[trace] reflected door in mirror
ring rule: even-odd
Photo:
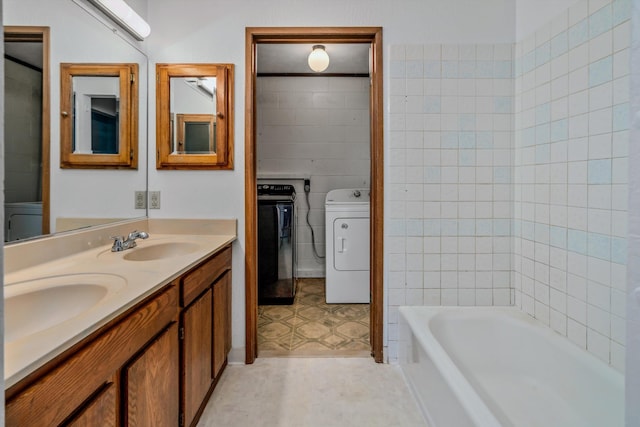
[[[138,102],[138,64],[61,64],[61,168],[137,168]]]
[[[177,114],[177,136],[174,148],[174,153],[189,154],[203,154],[216,153],[216,132],[215,128],[216,124],[213,114]]]
[[[120,125],[119,112],[120,95],[119,86],[119,79],[115,77],[102,77],[74,76],[72,80],[74,105],[73,103],[73,153],[94,154],[119,154],[119,129]]]

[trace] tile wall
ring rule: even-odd
[[[339,188],[369,188],[370,168],[369,79],[360,77],[259,77],[257,83],[257,137],[258,175],[311,176],[311,191],[309,197],[311,209],[309,220],[314,229],[316,246],[320,256],[325,254],[324,206],[326,194],[329,190]],[[296,186],[297,197],[298,273],[300,277],[325,277],[324,260],[314,256],[311,241],[311,232],[306,223],[307,206],[303,189],[303,180],[273,181],[291,183]]]
[[[504,305],[512,303],[619,370],[624,370],[629,87],[630,0],[582,0],[518,43],[489,45],[391,45],[388,160],[385,209],[388,262],[389,359],[397,359],[397,307],[403,305]]]
[[[514,254],[513,258],[515,303],[525,311],[619,370],[624,369],[627,208],[627,173],[629,93],[630,0],[585,0],[579,2],[528,37],[516,44],[515,73]]]
[[[392,45],[389,95],[390,123],[385,191],[386,249],[388,256],[388,286],[389,360],[397,360],[397,307],[404,305],[508,305],[513,302],[513,290],[511,286],[511,223],[513,214],[512,170],[513,150],[513,44],[449,45],[430,44],[426,45]]]

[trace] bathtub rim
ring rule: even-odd
[[[522,321],[524,326],[549,337],[556,344],[567,345],[563,350],[577,357],[581,357],[588,364],[592,364],[600,370],[605,371],[612,375],[611,380],[619,383],[620,387],[624,390],[625,384],[624,375],[613,367],[585,349],[576,345],[564,336],[520,309],[516,306],[400,306],[399,311],[401,318],[399,323],[406,322],[411,334],[415,337],[422,349],[441,373],[445,381],[462,406],[477,426],[503,426],[490,409],[490,405],[482,399],[471,383],[460,370],[433,333],[430,323],[433,318],[442,313],[453,312],[482,312],[507,316],[516,321]],[[400,360],[400,365],[404,364],[405,360]],[[427,412],[425,407],[422,412]],[[488,413],[489,417],[483,418]],[[412,384],[408,378],[407,382]]]
[[[441,373],[442,377],[458,400],[460,404],[474,424],[484,427],[502,427],[502,425],[488,407],[448,354],[430,331],[428,323],[434,316],[443,311],[465,308],[479,308],[477,307],[440,306],[399,306],[399,312],[410,326],[411,333],[419,342],[422,349]],[[411,325],[418,325],[424,323],[425,329],[414,329]],[[425,408],[426,416],[431,418]],[[418,311],[425,312],[418,315]]]

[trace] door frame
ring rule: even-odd
[[[42,158],[41,163],[42,218],[42,235],[50,234],[50,120],[50,61],[49,57],[50,53],[50,28],[43,26],[3,26],[4,42],[38,42],[42,43],[42,57],[43,61],[42,70],[42,113],[41,124],[42,128],[41,141]]]
[[[258,353],[257,336],[258,304],[257,299],[257,187],[256,122],[256,61],[257,43],[367,43],[371,45],[371,56],[370,115],[371,165],[370,242],[370,284],[371,294],[370,317],[370,331],[371,353],[376,362],[383,363],[383,104],[382,27],[246,27],[245,61],[245,296],[246,346],[245,363],[252,364]]]

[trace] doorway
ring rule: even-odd
[[[9,60],[27,69],[38,70],[41,75],[41,112],[40,147],[38,155],[32,160],[37,163],[36,167],[37,171],[35,184],[37,197],[28,197],[42,202],[41,234],[50,234],[50,177],[50,82],[49,59],[49,27],[23,26],[4,26],[5,62]],[[6,176],[5,186],[8,186],[10,177]],[[5,159],[7,159],[7,148],[5,144]],[[8,175],[7,170],[5,166],[5,174]]]
[[[371,45],[370,66],[370,185],[371,190],[370,215],[370,292],[371,296],[370,315],[370,334],[371,354],[377,362],[383,362],[383,163],[382,56],[382,28],[376,27],[288,28],[246,28],[246,37],[245,179],[246,247],[245,263],[246,327],[246,363],[253,363],[258,353],[257,334],[258,308],[257,269],[257,166],[256,143],[256,109],[257,45],[272,43],[366,43]]]

